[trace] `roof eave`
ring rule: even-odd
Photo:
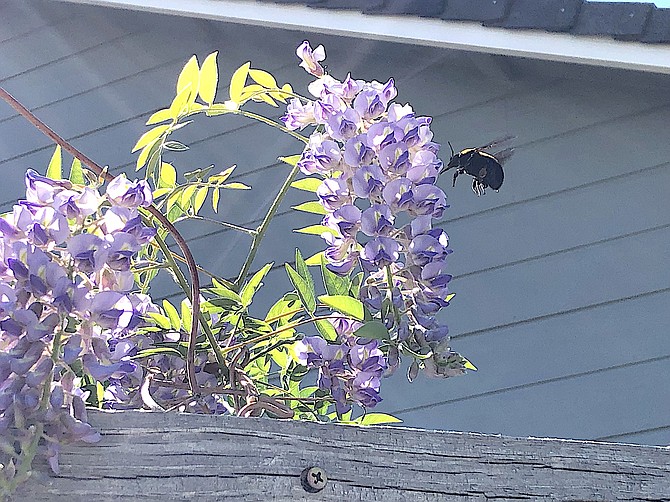
[[[295,5],[259,3],[245,0],[61,0],[68,2],[131,9],[238,23],[313,32],[461,50],[624,69],[655,73],[670,74],[670,45],[655,45],[616,40],[603,37],[582,36],[533,30],[513,30],[482,26],[476,23],[447,21],[403,16],[387,16],[363,15],[359,12],[316,9]]]

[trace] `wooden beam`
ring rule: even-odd
[[[470,433],[440,432],[391,427],[358,427],[260,419],[242,419],[230,417],[133,412],[91,413],[91,423],[101,431],[104,439],[96,445],[66,447],[61,456],[61,475],[51,476],[45,466],[40,466],[16,499],[34,501],[191,500],[206,501],[230,498],[253,501],[276,500],[362,501],[497,500],[670,501],[670,448],[554,439],[516,438]],[[328,481],[319,493],[308,493],[301,484],[301,471],[314,466],[322,468]]]

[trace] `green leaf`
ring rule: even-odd
[[[166,150],[175,151],[184,151],[189,150],[188,146],[178,141],[166,141],[163,145]]]
[[[57,145],[51,158],[46,172],[46,177],[55,180],[62,180],[62,159],[61,146]]]
[[[239,104],[241,101],[243,91],[249,71],[251,63],[247,62],[236,70],[233,74],[231,78],[230,87],[229,92],[231,101]]]
[[[307,202],[297,205],[299,206],[292,206],[293,209],[300,211],[321,215],[326,215],[327,211],[319,202],[313,201],[309,201],[311,202]]]
[[[193,207],[196,214],[199,212],[203,205],[207,196],[209,188],[207,187],[202,187],[197,190],[194,198],[194,202]]]
[[[143,134],[132,149],[131,154],[157,141],[161,136],[164,133],[169,129],[169,125],[160,125],[151,129]]]
[[[228,189],[249,190],[251,189],[251,187],[243,183],[239,182],[230,182],[232,183],[223,184],[222,187]]]
[[[358,320],[364,320],[365,315],[365,311],[363,303],[356,299],[346,295],[320,295],[318,298],[322,303],[343,314]]]
[[[389,423],[400,423],[403,421],[398,418],[388,414],[382,413],[368,413],[363,416],[357,421],[361,425],[373,425]]]
[[[272,267],[273,263],[268,263],[252,276],[252,277],[243,287],[240,293],[242,303],[246,308],[251,304],[253,297],[262,284],[262,281]]]
[[[149,312],[148,315],[160,328],[165,329],[171,329],[171,322],[168,317],[158,313],[154,312]]]
[[[181,326],[181,321],[178,313],[176,309],[168,300],[164,299],[162,303],[163,308],[170,321],[171,327],[176,330],[179,330]]]
[[[176,170],[173,165],[169,163],[163,162],[161,166],[160,172],[159,185],[161,187],[174,188],[176,185],[176,181],[177,175]]]
[[[285,265],[289,279],[296,290],[303,306],[308,313],[313,314],[316,309],[316,301],[314,291],[309,286],[307,281],[295,270],[287,263]]]
[[[81,162],[78,158],[74,158],[71,166],[70,171],[69,179],[73,184],[80,185],[84,185],[86,182],[83,171]]]
[[[193,312],[190,303],[187,299],[183,299],[181,303],[181,315],[182,323],[185,329],[190,331],[192,320]]]
[[[156,347],[154,348],[150,348],[139,351],[132,359],[137,359],[150,356],[157,355],[165,355],[163,354],[171,355],[175,355],[183,358],[185,354],[183,354],[178,350],[174,348],[168,347]]]
[[[341,276],[331,271],[327,267],[327,261],[322,253],[320,256],[320,262],[322,275],[325,288],[328,295],[348,295],[351,283],[349,276]]]
[[[184,89],[189,88],[189,96],[186,101],[189,102],[193,102],[198,94],[200,73],[197,57],[195,55],[191,57],[182,70],[178,78],[176,90],[179,95]]]
[[[200,71],[200,84],[198,92],[202,101],[210,105],[212,104],[215,98],[218,82],[218,74],[217,57],[218,51],[215,51],[207,56],[203,62]]]
[[[328,233],[336,237],[340,236],[339,232],[331,228],[324,225],[313,225],[297,229],[292,230],[297,233],[300,233],[313,235],[317,235],[321,236],[324,233]]]
[[[308,177],[292,182],[291,187],[301,190],[310,192],[315,193],[318,188],[324,181],[318,178]]]
[[[301,277],[305,280],[313,296],[315,293],[315,286],[313,278],[305,262],[299,249],[296,247],[295,256],[295,260],[296,270]]]
[[[337,332],[332,324],[326,320],[320,319],[315,321],[315,325],[317,329],[323,338],[328,341],[336,341],[338,337]]]
[[[360,296],[359,295],[363,279],[363,272],[360,272],[354,276],[351,283],[351,287],[350,292],[351,296],[356,297]]]
[[[374,339],[381,340],[385,340],[390,339],[390,335],[386,326],[382,323],[378,321],[370,321],[367,322],[357,330],[355,331],[355,335],[362,338]]]
[[[281,326],[289,322],[298,312],[296,312],[299,303],[294,299],[288,298],[285,296],[277,301],[269,310],[265,318],[265,322],[277,322],[279,326]]]
[[[189,84],[178,92],[171,104],[168,110],[171,119],[175,122],[184,114],[188,112],[189,106],[192,102],[193,92],[190,84]]]
[[[218,213],[218,209],[220,197],[220,190],[221,189],[217,188],[213,190],[212,195],[212,207],[215,213]]]

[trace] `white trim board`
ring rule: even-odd
[[[513,30],[482,26],[477,23],[456,22],[405,16],[390,16],[364,15],[359,12],[344,10],[313,9],[305,6],[263,3],[244,0],[59,0],[75,3],[130,9],[238,23],[338,35],[460,50],[531,58],[542,60],[565,62],[666,74],[670,74],[670,45],[657,45],[618,41],[603,37],[590,37],[530,30]]]

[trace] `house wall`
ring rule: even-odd
[[[418,112],[432,115],[436,141],[459,148],[478,145],[507,134],[517,135],[515,156],[506,165],[503,189],[476,198],[463,178],[454,189],[449,175],[441,183],[450,204],[442,224],[451,239],[454,301],[445,313],[455,348],[479,366],[479,372],[446,381],[419,379],[410,385],[400,372],[384,383],[381,410],[397,414],[407,426],[516,435],[550,436],[654,444],[670,444],[670,336],[670,203],[666,192],[670,185],[670,77],[319,35],[36,0],[7,0],[0,5],[0,84],[82,151],[115,172],[135,170],[131,149],[151,112],[170,103],[179,69],[193,52],[202,59],[213,50],[219,50],[221,101],[226,96],[228,75],[246,60],[303,90],[309,80],[296,63],[294,49],[303,39],[326,45],[330,73],[382,81],[395,77],[401,102],[410,101]],[[269,128],[235,117],[200,120],[176,136],[192,149],[173,158],[182,172],[214,163],[221,169],[237,163],[237,179],[254,187],[253,192],[231,191],[222,195],[221,219],[253,226],[262,217],[287,170],[275,158],[300,152],[299,143]],[[5,211],[22,192],[22,173],[30,166],[43,172],[53,149],[49,141],[6,106],[0,104],[0,210]],[[277,291],[290,289],[280,265],[291,260],[297,245],[308,255],[321,249],[318,237],[290,233],[292,229],[315,223],[315,217],[292,211],[289,206],[304,200],[305,192],[290,192],[255,261],[255,269],[272,260],[277,265],[259,302],[267,306]],[[248,238],[213,225],[191,223],[181,226],[199,262],[219,275],[234,276],[248,249]],[[169,277],[158,277],[153,296],[180,299]],[[262,112],[280,115],[281,111],[261,107]]]

